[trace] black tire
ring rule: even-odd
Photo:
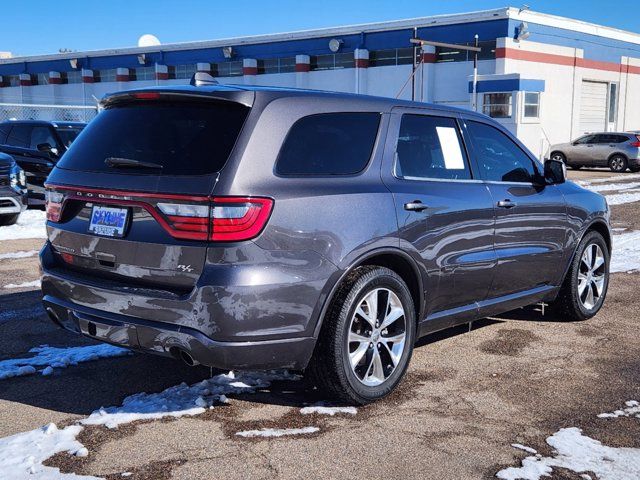
[[[580,170],[582,167],[582,165],[568,165],[569,167],[570,168],[574,170]]]
[[[17,221],[19,217],[19,214],[10,214],[6,215],[0,215],[0,226],[7,226],[14,225]]]
[[[608,164],[611,171],[616,173],[620,173],[624,172],[627,168],[628,163],[626,158],[621,155],[613,155],[609,160]]]
[[[610,254],[605,241],[601,234],[595,231],[590,231],[583,238],[577,248],[573,259],[557,298],[551,305],[559,319],[570,321],[580,321],[588,319],[596,315],[601,308],[605,300],[609,282],[609,270]],[[579,299],[578,292],[578,284],[579,286],[578,274],[580,273],[582,257],[586,249],[596,244],[601,250],[603,254],[605,262],[603,267],[604,271],[604,284],[602,292],[593,308],[586,308]]]
[[[415,341],[416,317],[413,301],[409,290],[402,278],[390,269],[376,266],[363,266],[350,273],[339,288],[325,316],[321,331],[313,357],[307,370],[311,381],[335,400],[350,404],[365,404],[379,399],[389,394],[397,385],[403,377],[411,357]],[[404,349],[396,366],[381,384],[373,386],[365,385],[356,375],[350,364],[348,336],[351,328],[351,321],[357,308],[367,295],[378,288],[388,289],[396,295],[404,310],[405,341]],[[367,350],[363,358],[365,365],[372,354]],[[368,348],[379,348],[379,344]],[[384,347],[377,350],[383,351]],[[392,364],[387,364],[386,369]],[[368,365],[365,370],[369,371]]]
[[[566,164],[567,164],[567,160],[565,155],[561,152],[555,151],[550,154],[550,159],[557,161],[560,161]]]

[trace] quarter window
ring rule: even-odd
[[[538,174],[538,171],[530,157],[514,142],[506,135],[496,128],[480,122],[468,121],[467,125],[478,164],[484,179],[490,181],[518,182],[531,183]]]
[[[397,177],[407,179],[471,179],[471,174],[456,121],[450,118],[408,114],[402,117],[396,152],[396,161],[394,167],[394,173]]]
[[[50,128],[45,126],[34,126],[31,135],[30,145],[30,149],[36,150],[38,145],[46,143],[53,147],[57,147],[57,143],[55,138]]]
[[[359,112],[361,113],[335,113],[311,115],[298,120],[290,130],[280,152],[276,165],[276,172],[281,175],[344,175],[355,174],[363,170],[369,162],[376,139],[380,120],[380,113]]]
[[[493,118],[508,118],[512,116],[512,93],[488,93],[483,95],[483,113]]]
[[[540,100],[540,92],[524,92],[524,118],[539,118]]]

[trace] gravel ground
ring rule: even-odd
[[[527,454],[510,446],[513,442],[527,445],[546,455],[552,452],[544,440],[562,427],[579,427],[589,436],[613,447],[640,447],[640,420],[636,418],[598,418],[597,414],[618,409],[628,400],[640,400],[640,344],[638,334],[640,274],[613,274],[604,310],[587,322],[568,323],[532,307],[474,323],[473,328],[458,327],[422,339],[417,346],[406,378],[394,395],[374,405],[359,408],[356,415],[300,415],[299,408],[322,399],[299,381],[280,381],[254,394],[231,396],[230,404],[217,406],[198,416],[130,424],[112,430],[99,426],[86,427],[78,439],[90,450],[86,459],[59,453],[48,462],[64,471],[120,479],[123,472],[132,472],[131,479],[296,478],[378,478],[469,479],[492,478],[499,469],[517,465]],[[188,368],[169,359],[138,355],[89,362],[61,370],[48,378],[37,375],[0,380],[0,438],[53,422],[68,426],[101,406],[120,405],[125,396],[140,392],[156,392],[184,381],[190,384],[210,376],[208,368]],[[0,288],[0,334],[0,360],[24,355],[30,348],[43,344],[59,346],[87,345],[92,342],[53,327],[40,310],[37,290]],[[28,282],[38,279],[37,257],[0,260],[0,285]],[[241,438],[236,432],[266,428],[296,428],[318,426],[319,432],[300,436],[276,438]],[[614,224],[639,230],[638,203],[613,207]],[[0,253],[39,249],[43,240],[0,241]],[[583,171],[570,173],[572,178],[586,179],[610,176],[606,171]],[[564,470],[555,470],[553,478],[580,479],[580,475]]]

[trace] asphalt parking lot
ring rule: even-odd
[[[516,466],[535,449],[542,458],[558,456],[545,440],[562,429],[575,428],[614,451],[640,448],[640,419],[632,415],[597,416],[625,407],[625,402],[640,400],[640,345],[638,332],[640,272],[613,272],[604,310],[587,322],[568,323],[535,306],[474,323],[470,331],[465,325],[420,339],[406,377],[397,392],[377,404],[327,415],[315,410],[305,415],[300,409],[326,400],[295,376],[281,377],[243,387],[226,388],[224,397],[199,393],[205,401],[198,413],[121,423],[117,428],[87,423],[77,437],[89,455],[58,452],[43,463],[69,473],[113,479],[324,478],[385,478],[466,479],[495,478],[497,471]],[[212,376],[208,368],[189,368],[172,360],[138,354],[97,359],[61,368],[1,379],[2,362],[35,355],[28,350],[42,345],[69,348],[94,344],[55,327],[40,310],[38,290],[25,284],[38,280],[38,257],[9,258],[6,254],[38,250],[43,239],[1,240],[0,246],[0,459],[3,455],[1,439],[53,423],[60,429],[75,425],[102,407],[120,406],[130,394],[162,392],[181,383],[192,385]],[[612,224],[620,235],[640,230],[640,194],[632,184],[640,181],[640,175],[581,170],[570,174],[570,178],[594,185],[608,195],[627,194],[612,205]],[[553,468],[552,479],[605,478],[596,467],[578,472],[562,466]],[[298,429],[298,435],[272,436],[238,436],[238,432]],[[603,455],[601,462],[614,461]],[[617,188],[602,189],[607,183]]]

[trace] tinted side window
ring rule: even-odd
[[[24,148],[29,148],[30,142],[31,132],[33,127],[28,125],[16,124],[18,125],[13,125],[7,139],[7,145],[9,145]]]
[[[311,115],[298,120],[290,130],[281,149],[276,165],[276,173],[283,175],[346,175],[358,173],[365,168],[371,156],[376,139],[381,115],[377,113],[360,112],[362,113],[334,113]]]
[[[394,172],[397,177],[409,179],[471,179],[471,174],[455,119],[422,115],[407,114],[402,117],[396,152]]]
[[[517,182],[532,182],[537,172],[532,160],[525,154],[521,148],[506,135],[494,127],[478,122],[468,121],[467,124],[479,167],[485,180],[494,181]]]
[[[588,135],[581,137],[574,142],[576,144],[583,145],[581,144],[586,144],[595,143],[596,139],[596,135]]]
[[[9,125],[0,125],[0,144],[6,144],[7,138],[11,128]]]
[[[57,143],[52,131],[49,127],[43,126],[36,126],[32,129],[29,148],[36,151],[38,144],[48,143],[52,147],[57,147]]]

